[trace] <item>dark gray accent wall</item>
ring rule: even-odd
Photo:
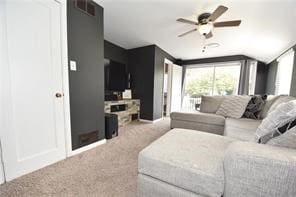
[[[141,100],[140,118],[148,120],[154,120],[158,119],[162,117],[162,105],[163,95],[162,95],[164,71],[164,59],[166,58],[174,62],[175,60],[173,57],[155,45],[147,46],[128,50],[128,71],[131,75],[131,85],[133,97]]]
[[[255,94],[265,94],[266,92],[266,84],[268,72],[268,67],[265,63],[261,62],[258,62],[257,67],[256,83],[255,90]]]
[[[131,75],[131,82],[132,96],[136,99],[140,99],[141,104],[140,107],[140,118],[142,119],[153,120],[153,105],[154,73],[154,61],[155,49],[154,44],[150,46],[142,47],[128,50],[128,71]]]
[[[127,64],[128,52],[127,50],[106,40],[104,42],[104,57],[107,59],[115,61],[123,64]]]
[[[75,8],[72,0],[68,0],[67,7],[68,43],[68,54],[69,60],[73,60],[77,62],[77,71],[69,71],[70,104],[71,116],[72,150],[79,147],[78,135],[94,131],[98,131],[99,140],[105,138],[104,133],[104,62],[103,64],[104,56],[103,20],[103,8],[96,4],[95,3],[96,17],[86,14]]]
[[[273,61],[267,65],[268,67],[267,77],[266,86],[266,94],[273,95],[275,92],[275,85],[277,70],[277,66],[278,64],[276,60]]]

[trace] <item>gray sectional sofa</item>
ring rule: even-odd
[[[259,196],[263,197],[292,197],[296,196],[296,149],[282,148],[253,142],[256,129],[262,120],[240,119],[226,118],[215,114],[215,109],[211,103],[209,107],[202,104],[201,111],[209,111],[207,112],[186,113],[176,112],[171,114],[171,125],[173,129],[140,152],[138,164],[138,196],[143,197],[197,197],[201,196],[234,197],[255,197]],[[262,112],[261,117],[263,118],[279,104],[295,98],[281,96],[268,99]],[[208,102],[221,102],[212,100]]]
[[[294,97],[288,96],[272,96],[268,96],[268,97],[260,115],[260,119],[257,120],[244,118],[240,118],[238,119],[225,117],[221,115],[217,115],[216,112],[223,101],[225,97],[223,96],[206,96],[202,97],[202,103],[201,101],[200,111],[194,112],[172,112],[170,116],[171,118],[171,128],[181,128],[202,131],[235,138],[240,140],[247,141],[252,141],[254,138],[254,133],[257,128],[260,124],[262,120],[267,116],[268,112],[272,111],[281,103],[296,99]]]

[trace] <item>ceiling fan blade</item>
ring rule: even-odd
[[[210,21],[214,21],[224,13],[228,10],[228,8],[224,6],[220,5],[211,15],[208,19]]]
[[[178,22],[180,22],[193,25],[198,25],[198,22],[196,21],[192,21],[187,19],[181,18],[177,19]]]
[[[241,24],[241,20],[234,20],[232,21],[226,21],[220,22],[216,22],[213,24],[215,28],[216,27],[226,27],[239,26]]]
[[[193,29],[184,33],[179,35],[178,37],[182,37],[193,32],[197,31],[196,27],[195,29]]]
[[[213,38],[213,35],[211,31],[210,33],[206,34],[205,37],[207,39],[211,38],[212,36]]]

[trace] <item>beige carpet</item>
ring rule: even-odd
[[[0,196],[10,197],[11,196],[28,196],[32,197],[43,196],[77,196],[81,197],[88,196],[98,196],[107,197],[111,196],[122,197],[131,197],[136,196],[137,157],[139,152],[153,141],[158,138],[169,130],[169,120],[166,119],[154,124],[135,122],[128,125],[120,129],[119,136],[98,147],[67,159],[42,169],[9,182],[0,186]]]

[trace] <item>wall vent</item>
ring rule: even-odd
[[[92,143],[97,142],[99,140],[98,135],[98,131],[93,131],[91,132],[79,134],[78,139],[79,137],[79,147],[80,147],[91,144]]]
[[[95,7],[94,3],[90,0],[73,0],[74,4],[75,7],[81,11],[89,15],[94,16],[96,15]]]

